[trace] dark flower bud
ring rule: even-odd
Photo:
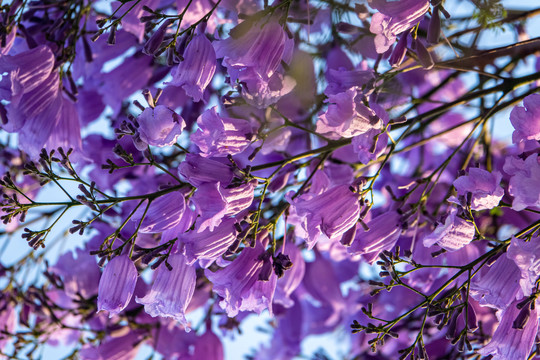
[[[423,67],[428,70],[434,67],[434,62],[429,52],[422,42],[417,39],[413,42],[415,44],[416,52],[418,59],[419,62],[422,66]]]
[[[439,42],[440,33],[441,29],[441,24],[439,10],[439,6],[435,6],[433,9],[432,17],[431,17],[428,29],[427,36],[427,41],[430,43],[435,44]]]
[[[283,276],[285,271],[290,269],[293,265],[288,255],[284,255],[283,253],[279,253],[275,258],[273,263],[274,271],[278,277],[279,279]]]

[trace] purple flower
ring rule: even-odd
[[[186,259],[182,254],[173,254],[168,257],[167,261],[172,267],[171,271],[163,264],[158,268],[155,280],[151,290],[147,295],[142,298],[136,298],[136,302],[144,305],[145,311],[153,317],[160,316],[173,318],[185,326],[188,324],[185,315],[186,310],[193,295],[195,289],[196,277],[195,268],[187,264]],[[185,329],[189,332],[189,327]]]
[[[222,186],[227,186],[233,178],[233,172],[231,167],[215,160],[209,159],[189,153],[180,165],[178,171],[183,178],[193,186],[198,187],[205,183],[219,182]]]
[[[291,201],[292,206],[295,210],[298,216],[302,218],[301,223],[301,228],[297,228],[301,235],[306,241],[311,249],[322,234],[331,239],[339,239],[347,230],[356,225],[360,212],[359,195],[351,191],[348,185],[339,185],[319,195],[307,194],[303,195],[296,199]]]
[[[199,232],[209,228],[212,232],[214,227],[219,225],[224,217],[236,215],[250,206],[253,201],[254,191],[257,182],[252,181],[239,186],[224,188],[219,183],[205,183],[200,185],[192,198],[193,203],[200,216],[197,221],[198,227],[197,231]]]
[[[353,137],[352,142],[353,151],[357,154],[360,162],[367,164],[371,161],[376,159],[386,148],[388,141],[388,134],[379,128],[372,128],[364,133]],[[374,102],[370,102],[370,107],[381,120],[383,125],[387,125],[389,121],[388,115],[384,109],[381,106]]]
[[[129,303],[134,291],[138,275],[136,267],[127,255],[121,255],[115,257],[107,264],[99,282],[98,297],[98,312],[104,310],[109,311],[110,317],[121,312]]]
[[[296,82],[292,76],[285,76],[278,72],[274,73],[271,77],[266,80],[258,74],[255,73],[253,69],[247,69],[247,70],[240,72],[238,80],[242,85],[242,95],[247,103],[259,109],[264,109],[280,100],[283,96],[288,94],[293,90],[296,85]]]
[[[536,207],[540,207],[540,183],[540,164],[538,158],[538,154],[531,154],[524,160],[516,157],[510,156],[506,158],[503,169],[507,174],[511,175],[508,188],[509,194],[513,196],[512,209],[518,211],[525,209],[529,206]]]
[[[231,263],[223,269],[213,272],[209,270],[205,270],[205,274],[213,285],[213,291],[224,299],[219,302],[222,309],[224,309],[229,317],[233,317],[237,315],[239,311],[254,311],[259,314],[266,308],[272,314],[272,303],[276,284],[277,276],[272,273],[268,282],[259,280],[259,276],[265,262],[264,258],[266,253],[259,240],[254,248],[247,247],[243,249],[240,255]]]
[[[332,139],[338,139],[341,137],[350,138],[365,133],[370,130],[375,129],[381,130],[382,121],[373,110],[365,106],[362,102],[364,95],[355,88],[340,93],[328,96],[328,101],[330,104],[326,112],[321,114],[317,123],[316,131]]]
[[[512,140],[514,144],[528,140],[540,140],[540,94],[533,94],[524,98],[523,102],[524,106],[515,106],[510,115],[510,120],[515,130],[512,135]]]
[[[459,196],[466,196],[467,193],[472,193],[472,198],[471,209],[476,210],[492,209],[494,207],[498,205],[504,194],[504,189],[499,185],[503,175],[499,172],[490,173],[489,171],[477,168],[470,168],[468,175],[461,176],[454,181],[453,184],[456,189]]]
[[[187,95],[193,98],[196,103],[202,99],[204,91],[213,78],[216,68],[216,54],[212,44],[204,34],[199,34],[192,39],[187,46],[184,53],[184,59],[172,72],[173,79],[169,84],[176,86],[181,86],[185,91]]]
[[[217,258],[224,254],[236,239],[236,233],[234,225],[234,219],[227,219],[221,223],[221,225],[214,229],[196,232],[192,231],[178,235],[178,239],[185,245],[185,253],[187,261],[187,264],[191,265],[198,260],[204,260],[204,267],[206,267],[213,263]]]
[[[375,45],[377,53],[381,54],[386,52],[392,45],[395,42],[396,36],[411,28],[420,21],[429,8],[429,0],[404,0],[400,1],[374,0],[370,3],[370,6],[380,11],[374,14],[371,21],[370,31],[375,34]]]
[[[166,146],[170,146],[174,144],[185,126],[185,123],[182,117],[167,107],[162,105],[159,105],[154,108],[148,107],[138,116],[137,121],[139,125],[138,132],[138,141],[134,141],[135,146],[140,150],[144,150],[147,145],[162,147]]]
[[[520,310],[516,306],[519,301],[515,301],[503,312],[498,326],[490,342],[484,347],[477,351],[484,356],[492,355],[492,360],[522,360],[527,358],[531,351],[538,329],[538,314],[536,309],[530,311],[528,320],[522,329],[514,328],[514,324],[522,311],[527,311],[528,307]]]
[[[362,254],[371,265],[378,257],[379,253],[384,250],[389,250],[393,248],[401,233],[400,216],[396,211],[389,211],[391,212],[384,213],[370,220],[367,224],[370,230],[362,232],[357,231],[355,239],[348,249],[348,252],[352,254]]]
[[[139,230],[142,233],[159,233],[177,226],[183,219],[184,212],[186,211],[186,205],[184,197],[180,192],[176,191],[161,196],[152,201],[147,211],[144,219]],[[139,222],[143,215],[147,204],[143,203],[137,210],[130,220]]]
[[[436,244],[449,251],[454,251],[463,247],[471,242],[475,234],[475,229],[473,224],[457,216],[457,208],[452,208],[447,216],[444,224],[439,224],[432,233],[426,236],[423,241],[424,246],[430,247]]]
[[[233,155],[243,152],[251,143],[254,132],[249,121],[240,119],[221,117],[216,111],[216,106],[204,112],[198,119],[197,124],[199,128],[196,133],[191,135],[191,141],[198,146],[202,153],[201,155],[207,157],[223,157],[229,155]]]
[[[530,241],[524,241],[517,238],[513,238],[507,252],[507,257],[515,262],[520,271],[520,277],[519,282],[522,291],[525,296],[530,295],[534,290],[537,278],[540,273],[540,237],[530,239]]]
[[[489,269],[480,279],[475,277],[471,283],[470,288],[471,296],[483,306],[491,306],[502,310],[507,308],[516,298],[520,289],[519,285],[520,275],[520,270],[513,261],[503,254]]]
[[[223,65],[227,67],[233,81],[237,81],[239,73],[247,69],[251,69],[264,80],[268,80],[278,69],[281,65],[281,61],[289,62],[292,56],[293,40],[290,40],[280,24],[275,21],[271,21],[252,24],[246,22],[242,23],[235,28],[231,30],[230,37],[224,40],[214,43],[216,51],[217,58],[224,58]],[[246,25],[251,27],[246,29]]]

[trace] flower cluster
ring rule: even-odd
[[[232,359],[235,352],[222,344],[223,337],[242,333],[246,319],[266,312],[272,321],[259,325],[272,334],[268,343],[252,344],[251,359],[333,358],[322,349],[311,356],[303,341],[313,335],[339,333],[346,359],[492,359],[521,360],[539,358],[540,231],[540,73],[527,66],[536,55],[539,39],[527,40],[524,25],[538,10],[513,11],[508,17],[498,1],[470,1],[477,26],[451,17],[452,0],[371,0],[366,4],[344,1],[114,0],[15,1],[0,7],[0,215],[5,227],[0,231],[17,249],[0,254],[0,357],[33,357],[46,345],[67,347],[74,359],[135,359],[144,346],[166,359]],[[489,26],[517,32],[519,41],[502,46],[483,39]],[[502,116],[509,120],[507,140],[498,136]]]

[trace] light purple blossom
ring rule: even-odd
[[[352,254],[362,254],[370,264],[372,263],[377,259],[380,252],[384,250],[389,250],[393,248],[401,233],[400,216],[396,211],[389,211],[391,212],[384,213],[370,220],[367,224],[369,231],[356,231],[356,237],[348,249],[348,252]]]
[[[522,291],[525,296],[529,296],[534,290],[537,279],[540,273],[540,237],[536,237],[528,241],[516,238],[512,238],[510,245],[507,252],[507,257],[515,262],[520,271],[519,283]]]
[[[175,191],[159,197],[153,200],[145,214],[147,204],[146,202],[140,206],[131,218],[132,221],[138,222],[145,215],[144,219],[139,230],[142,233],[160,233],[171,228],[175,227],[182,222],[186,209],[186,205],[184,197],[182,193]]]
[[[222,186],[227,186],[233,178],[233,172],[231,167],[215,160],[209,159],[190,153],[180,165],[178,171],[183,178],[193,186],[198,187],[205,183],[219,182]]]
[[[496,171],[492,173],[486,170],[477,168],[469,168],[469,175],[460,176],[452,183],[456,189],[459,196],[466,196],[467,193],[471,193],[472,197],[471,210],[480,210],[491,209],[498,205],[504,194],[504,191],[500,185],[502,174]]]
[[[195,268],[187,264],[186,259],[183,254],[171,254],[167,260],[172,267],[171,271],[163,264],[157,269],[157,273],[152,288],[148,294],[142,298],[136,298],[136,302],[144,305],[145,311],[153,317],[159,316],[164,317],[172,317],[186,327],[188,323],[185,317],[185,313],[194,292],[195,288],[196,277]],[[190,331],[187,327],[185,331]]]
[[[249,121],[241,119],[222,117],[216,112],[216,106],[204,112],[198,119],[197,124],[199,128],[191,137],[192,142],[198,146],[201,151],[201,155],[207,157],[223,157],[229,155],[235,155],[245,150],[251,143],[254,134],[254,130]]]
[[[457,216],[457,208],[452,208],[446,218],[444,224],[439,224],[432,233],[426,236],[423,240],[423,246],[430,247],[436,244],[449,251],[454,251],[463,247],[471,242],[475,234],[475,229],[473,224]]]
[[[121,312],[129,303],[134,292],[138,274],[135,266],[131,260],[127,255],[121,255],[115,257],[107,264],[99,282],[98,297],[98,311],[107,310],[110,317]]]
[[[492,360],[522,360],[527,358],[531,351],[538,329],[538,313],[536,309],[531,310],[528,320],[523,329],[519,329],[513,328],[514,322],[522,310],[517,309],[516,305],[520,301],[515,301],[503,312],[498,326],[490,342],[484,347],[478,350],[478,353],[484,356],[492,355]]]
[[[138,116],[137,121],[139,125],[138,132],[138,141],[133,141],[139,150],[144,150],[147,145],[155,146],[159,147],[170,146],[174,144],[186,125],[182,117],[167,107],[162,105],[159,105],[154,108],[150,107],[147,108]]]
[[[375,129],[381,129],[382,121],[373,110],[364,105],[362,101],[364,96],[358,89],[353,88],[344,92],[329,96],[328,101],[330,104],[326,112],[320,115],[317,125],[316,131],[321,134],[333,139],[338,139],[341,137],[350,138],[365,133],[370,130]]]
[[[416,25],[422,18],[429,8],[429,0],[409,0],[399,1],[377,0],[371,0],[370,6],[380,11],[374,14],[371,20],[370,31],[375,34],[375,45],[377,53],[381,54],[387,51],[395,42],[396,36]]]
[[[339,239],[346,231],[355,226],[360,214],[359,195],[350,190],[348,185],[339,185],[319,195],[307,194],[302,195],[296,199],[290,201],[297,214],[301,219],[301,227],[297,227],[297,234],[304,239],[311,249],[322,234],[331,239]]]
[[[507,308],[516,298],[521,293],[519,284],[521,272],[513,260],[509,259],[504,253],[480,278],[475,277],[470,285],[470,293],[473,298],[478,301],[480,305],[494,307],[502,310]]]
[[[512,209],[519,211],[531,206],[532,207],[540,207],[540,185],[540,163],[538,158],[538,154],[530,154],[525,160],[512,156],[508,156],[505,161],[503,169],[505,172],[511,176],[509,183],[508,190],[509,194],[513,196]]]
[[[183,233],[178,235],[178,240],[184,244],[185,248],[185,254],[188,265],[192,265],[196,260],[203,260],[201,266],[206,267],[210,265],[219,257],[224,254],[236,239],[236,233],[234,225],[235,221],[232,219],[226,219],[216,228],[197,232],[193,231]]]
[[[187,95],[193,98],[193,101],[198,102],[203,98],[204,91],[211,81],[214,75],[216,68],[216,55],[212,44],[204,34],[199,34],[192,39],[187,46],[184,53],[184,59],[171,73],[173,79],[169,84],[176,86],[181,86],[185,91]]]
[[[220,307],[226,311],[229,317],[233,317],[237,315],[239,311],[254,311],[259,314],[267,308],[272,314],[272,303],[276,284],[277,276],[272,273],[270,277],[269,281],[262,281],[258,279],[260,273],[265,262],[263,258],[265,251],[259,240],[254,248],[247,247],[243,249],[240,255],[231,263],[223,269],[213,272],[209,270],[205,270],[205,274],[213,285],[213,291],[224,299],[219,302]]]
[[[207,328],[204,334],[200,336],[195,340],[194,349],[193,355],[191,359],[196,360],[200,359],[217,360],[224,360],[224,351],[223,346],[218,336],[212,332],[211,328]]]
[[[515,106],[510,115],[510,120],[515,130],[512,135],[512,141],[516,144],[523,141],[530,140],[540,140],[540,94],[532,94],[524,98],[523,103],[524,106]]]

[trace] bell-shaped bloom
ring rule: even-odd
[[[386,148],[388,141],[388,134],[380,128],[372,128],[364,133],[353,137],[351,142],[352,144],[353,150],[358,156],[359,161],[366,165],[371,161],[376,159]],[[374,102],[370,102],[370,107],[381,120],[383,125],[387,125],[389,122],[389,117],[386,111],[381,106]]]
[[[229,155],[235,155],[245,150],[251,143],[254,133],[251,125],[248,120],[222,117],[216,112],[216,106],[204,112],[197,120],[198,130],[191,136],[191,140],[198,146],[201,151],[201,155],[207,157],[223,157]]]
[[[138,116],[137,121],[139,125],[137,141],[134,141],[136,147],[140,150],[144,150],[147,145],[155,146],[159,147],[170,146],[174,144],[185,126],[185,123],[182,117],[167,107],[162,105],[159,105],[154,108],[148,107]]]
[[[519,269],[520,271],[520,276],[519,283],[525,296],[529,296],[534,290],[540,269],[540,237],[530,239],[530,241],[526,241],[517,238],[513,238],[507,252],[508,258],[513,260]]]
[[[195,341],[193,355],[191,359],[195,360],[199,359],[216,360],[224,360],[224,350],[221,341],[217,335],[212,332],[212,330],[207,328],[204,334],[198,337]]]
[[[316,131],[321,134],[333,139],[338,139],[341,137],[350,138],[365,133],[370,130],[375,129],[381,129],[382,124],[381,120],[374,111],[363,104],[363,94],[354,87],[344,92],[329,96],[328,101],[330,104],[326,112],[321,114],[317,123]]]
[[[449,251],[455,251],[465,246],[471,242],[475,234],[475,229],[473,224],[457,216],[457,208],[452,208],[447,216],[444,224],[439,224],[432,233],[426,236],[423,240],[423,246],[430,247],[436,244]]]
[[[202,231],[208,228],[213,231],[214,227],[218,226],[225,217],[230,216],[234,216],[238,214],[249,207],[253,201],[254,191],[256,185],[256,181],[252,181],[238,186],[224,188],[219,183],[205,183],[200,185],[191,199],[199,216],[197,220],[198,232]]]
[[[204,91],[213,78],[216,68],[216,54],[212,44],[204,34],[194,36],[187,46],[183,55],[184,59],[172,72],[173,79],[169,84],[176,86],[181,86],[185,91],[187,95],[193,98],[196,103],[202,99]]]
[[[520,288],[519,283],[521,274],[520,270],[513,261],[504,254],[479,278],[475,277],[470,285],[470,293],[473,298],[478,301],[480,305],[493,307],[504,310],[515,300],[519,293]]]
[[[536,207],[540,207],[540,183],[540,165],[538,157],[538,154],[530,154],[525,160],[512,156],[507,157],[503,169],[507,174],[511,175],[508,188],[509,194],[513,196],[512,209],[518,211],[522,210],[529,206]]]
[[[205,260],[204,265],[208,266],[215,260],[226,252],[226,251],[232,244],[236,238],[236,233],[234,225],[234,219],[229,219],[222,222],[220,226],[212,230],[208,230],[198,232],[192,231],[178,235],[178,239],[185,245],[185,253],[187,261],[187,264],[191,265],[198,260]]]
[[[540,94],[533,94],[524,98],[523,103],[524,106],[516,106],[512,111],[510,115],[510,120],[515,130],[512,135],[512,140],[514,144],[528,140],[540,140]]]
[[[224,40],[219,41],[214,44],[216,51],[217,58],[224,58],[223,65],[228,68],[232,81],[236,81],[240,72],[251,69],[264,80],[269,79],[278,69],[281,65],[281,61],[289,62],[292,56],[293,41],[289,39],[281,24],[276,21],[272,21],[255,23],[245,21],[231,30],[230,37]]]
[[[186,205],[184,197],[180,192],[176,191],[161,196],[152,201],[145,214],[147,203],[142,204],[133,215],[130,220],[139,222],[143,215],[145,215],[144,219],[139,230],[142,233],[160,233],[176,226],[182,221],[184,213],[186,209]]]
[[[277,276],[272,272],[268,281],[262,281],[258,279],[265,262],[263,258],[265,251],[259,240],[254,248],[247,247],[243,249],[240,255],[231,263],[223,269],[213,272],[209,270],[205,270],[205,274],[213,285],[213,291],[224,299],[219,302],[220,307],[226,311],[229,317],[233,317],[237,315],[239,311],[254,311],[259,314],[267,308],[272,314],[272,305],[276,284]]]
[[[347,70],[343,68],[335,69],[330,68],[326,73],[328,84],[325,90],[325,95],[334,95],[345,92],[352,88],[362,88],[363,86],[368,84],[376,78],[372,69],[357,69]]]
[[[490,342],[484,347],[479,349],[477,352],[484,356],[492,355],[491,360],[522,360],[527,359],[532,349],[538,329],[538,314],[537,309],[531,310],[527,320],[522,322],[523,328],[514,328],[514,323],[522,311],[527,309],[518,309],[516,305],[520,302],[516,301],[511,304],[508,307],[503,313],[497,328]]]
[[[374,14],[371,20],[370,31],[375,34],[375,45],[377,53],[381,54],[386,52],[392,46],[396,39],[396,36],[416,25],[429,9],[429,0],[405,0],[401,1],[375,0],[370,2],[371,7],[380,11]]]
[[[233,170],[230,166],[215,160],[209,159],[191,153],[186,155],[185,159],[179,166],[178,172],[183,178],[193,186],[198,187],[205,183],[215,183],[219,182],[222,186],[226,186],[231,182],[233,175]]]
[[[112,259],[106,266],[100,279],[98,293],[98,312],[104,310],[109,311],[110,317],[121,312],[129,303],[134,292],[138,274],[135,266],[131,260],[127,255],[121,255]]]
[[[156,276],[151,290],[147,295],[142,298],[136,298],[136,302],[144,305],[145,311],[153,317],[159,316],[173,318],[186,327],[187,321],[185,317],[185,313],[195,289],[196,277],[195,268],[187,264],[186,259],[183,254],[171,254],[167,260],[172,267],[171,271],[163,264],[158,267]],[[189,327],[185,329],[189,332]]]
[[[301,226],[298,230],[297,234],[305,239],[309,247],[313,247],[319,237],[324,234],[331,239],[337,239],[341,236],[357,223],[360,214],[359,195],[351,191],[348,185],[339,185],[319,195],[305,194],[290,202],[294,208],[298,216],[302,218]]]
[[[498,205],[504,194],[504,189],[499,185],[503,175],[499,172],[495,172],[491,173],[487,170],[476,168],[470,168],[468,175],[458,177],[453,183],[458,195],[464,196],[468,193],[472,193],[471,204],[471,209],[476,210],[492,209],[494,207]]]
[[[370,220],[367,224],[369,231],[356,231],[356,237],[348,249],[348,252],[352,254],[362,254],[371,265],[378,257],[379,253],[384,250],[391,250],[399,238],[401,233],[400,216],[396,211],[389,211],[391,212],[384,213]]]
[[[81,127],[78,111],[75,105],[68,99],[62,96],[62,109],[56,125],[44,146],[49,151],[61,147],[65,149],[72,148],[75,152],[79,152],[82,150]],[[37,151],[41,149],[36,149]]]
[[[239,81],[242,85],[242,95],[247,103],[259,109],[264,109],[273,104],[274,104],[284,96],[290,93],[295,87],[297,83],[293,77],[286,75],[285,76],[278,72],[274,73],[270,78],[265,79],[251,69],[246,70],[241,72],[239,76]]]

